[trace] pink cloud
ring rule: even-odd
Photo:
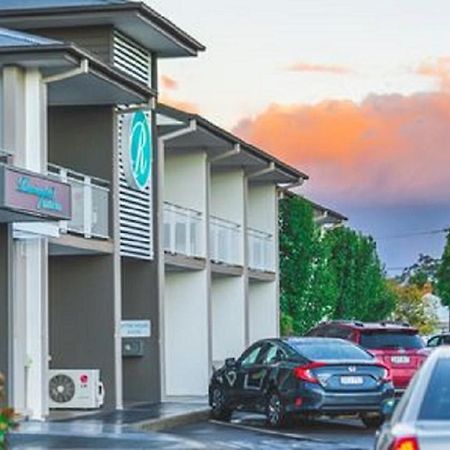
[[[354,72],[348,68],[344,66],[323,64],[318,64],[303,62],[298,62],[286,68],[287,70],[297,72],[306,72],[325,73],[338,75],[349,74]]]

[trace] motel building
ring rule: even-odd
[[[0,7],[0,307],[0,369],[7,377],[8,403],[30,419],[44,420],[57,409],[120,409],[131,404],[156,402],[188,396],[205,397],[212,368],[231,356],[236,356],[251,342],[261,337],[278,335],[278,188],[301,183],[307,176],[204,119],[157,103],[158,58],[195,57],[205,47],[144,3],[122,0],[2,0]]]

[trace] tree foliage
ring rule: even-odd
[[[280,200],[280,276],[282,332],[286,334],[299,334],[304,332],[324,317],[332,313],[334,306],[333,280],[325,268],[327,264],[327,248],[322,245],[320,231],[315,225],[313,217],[313,208],[309,203],[298,197],[293,197]]]
[[[441,260],[440,264],[437,271],[437,276],[436,291],[437,295],[441,298],[443,304],[450,307],[450,231],[447,236],[447,240]]]
[[[328,232],[325,239],[325,244],[330,248],[330,255],[328,263],[328,269],[331,273],[336,283],[336,306],[334,311],[333,318],[340,319],[355,319],[363,321],[375,321],[384,319],[391,313],[394,308],[395,299],[388,287],[386,282],[382,265],[378,256],[375,243],[372,238],[363,235],[345,227],[340,227]]]
[[[387,287],[382,267],[376,251],[376,246],[372,239],[343,227],[328,231],[324,236],[314,222],[312,205],[297,196],[280,200],[280,252],[281,326],[284,334],[302,334],[321,320],[329,318],[368,320],[378,320],[386,318],[394,309],[394,296]]]
[[[414,284],[422,288],[428,285],[434,286],[437,278],[437,274],[439,267],[439,260],[425,254],[420,254],[418,260],[412,265],[404,270],[398,279],[399,283],[405,283]]]
[[[419,329],[422,334],[429,334],[435,331],[438,323],[438,319],[426,294],[430,293],[430,285],[422,285],[413,282],[402,284],[395,280],[390,280],[390,287],[396,299],[396,306],[392,318],[397,321],[406,322]]]

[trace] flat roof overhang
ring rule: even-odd
[[[156,96],[156,92],[139,82],[100,61],[86,52],[71,44],[52,44],[35,46],[0,47],[0,66],[19,66],[25,68],[38,68],[48,81],[48,102],[50,106],[103,105],[134,104],[149,104]],[[74,69],[73,76],[52,79]],[[77,73],[76,69],[85,68],[84,72]]]
[[[73,6],[55,7],[44,6],[32,8],[0,9],[0,26],[21,30],[30,30],[44,28],[78,27],[110,25],[127,35],[145,47],[155,52],[160,57],[164,58],[192,56],[196,56],[200,51],[204,51],[205,47],[170,21],[142,2],[131,2],[122,4]]]
[[[172,120],[161,120],[158,128],[161,136],[174,132],[195,124],[192,132],[171,139],[165,143],[166,149],[175,149],[187,151],[203,149],[211,157],[213,170],[225,170],[240,167],[244,169],[249,176],[251,182],[268,182],[284,184],[297,182],[308,179],[307,175],[288,165],[260,149],[247,143],[231,133],[217,126],[201,116],[184,112],[165,105],[158,105],[158,112],[161,116]],[[225,153],[237,148],[241,150],[225,158],[220,158]]]

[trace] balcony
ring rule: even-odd
[[[250,228],[247,230],[248,238],[248,265],[251,270],[266,272],[275,272],[274,255],[274,240],[273,235],[254,229]]]
[[[231,265],[235,266],[242,265],[242,256],[241,252],[242,242],[242,230],[240,225],[233,222],[216,217],[210,217],[210,257],[213,262]]]
[[[109,193],[110,191],[108,182],[97,178],[87,176],[53,164],[48,164],[48,175],[71,185],[72,215],[72,220],[66,222],[61,226],[62,230],[75,235],[80,235],[86,238],[109,239]]]
[[[165,201],[164,206],[164,251],[173,254],[182,255],[187,257],[196,258],[204,257],[204,247],[201,240],[204,217],[202,213],[195,210],[182,207]]]

